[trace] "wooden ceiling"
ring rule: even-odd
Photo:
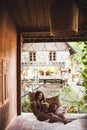
[[[60,36],[52,36],[51,32],[50,31],[50,11],[53,4],[54,2],[55,4],[56,0],[3,0],[7,7],[12,17],[17,28],[21,28],[19,29],[23,32],[22,34],[22,38],[26,41],[28,41],[30,37],[31,39],[35,37],[38,39],[42,38],[43,40],[44,38],[48,41],[54,40],[65,41],[84,40],[86,40],[87,34],[87,0],[72,0],[75,1],[79,9],[79,16],[78,29],[78,33],[74,35],[74,34],[70,36],[64,38]],[[58,13],[57,11],[56,13]],[[61,10],[62,12],[62,9]]]

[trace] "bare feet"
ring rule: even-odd
[[[63,123],[66,124],[72,122],[72,119],[65,119]]]
[[[70,119],[66,119],[62,120],[64,119],[59,119],[51,118],[49,121],[49,123],[59,122],[63,122],[65,124],[72,122],[72,120]]]

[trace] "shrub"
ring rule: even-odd
[[[22,98],[22,103],[21,101],[22,105],[22,112],[31,112],[30,105],[30,98],[26,96],[27,97]]]

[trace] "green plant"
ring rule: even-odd
[[[83,94],[83,96],[80,102],[79,101],[80,112],[82,113],[84,113],[82,112],[87,113],[87,42],[79,42],[75,43],[70,43],[77,53],[76,54],[72,56],[72,57],[74,64],[76,60],[76,64],[77,63],[79,64],[77,65],[76,66],[75,70],[77,71],[78,69],[81,73],[81,77],[80,78],[81,82],[80,85],[85,89],[82,90]],[[80,69],[81,67],[81,71]]]
[[[22,98],[21,105],[22,103],[22,112],[31,112],[30,105],[30,98],[26,96],[27,97]]]
[[[82,51],[83,52],[81,60],[83,65],[85,66],[80,70],[82,70],[82,74],[81,77],[83,82],[82,83],[82,88],[83,86],[85,90],[84,91],[83,99],[86,103],[87,101],[87,42],[84,42],[84,47]]]
[[[60,95],[61,101],[61,105],[67,105],[68,107],[68,113],[77,113],[75,112],[83,113],[87,113],[87,105],[84,105],[84,103],[82,97],[78,97],[80,96],[73,90],[69,84],[68,83],[64,89],[59,90],[58,94]]]

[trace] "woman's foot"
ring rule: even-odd
[[[66,119],[62,122],[65,124],[72,122],[72,120],[70,119]]]

